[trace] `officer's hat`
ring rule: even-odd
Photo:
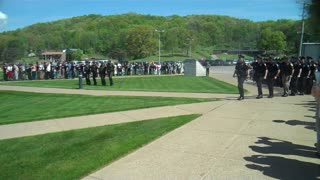
[[[241,58],[246,58],[244,56],[240,54],[238,57]]]

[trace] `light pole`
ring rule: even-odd
[[[308,3],[304,1],[300,2],[302,1],[297,1],[297,3],[301,3],[303,4],[302,17],[301,33],[300,40],[299,52],[299,56],[303,55],[302,54],[303,36],[304,38],[304,27],[305,23],[304,20],[305,14],[305,10],[306,6]]]
[[[192,57],[191,44],[191,42],[194,40],[191,38],[186,39],[189,41],[189,54],[190,60]]]
[[[159,55],[158,59],[159,65],[159,69],[158,72],[160,76],[161,74],[161,65],[160,61],[161,51],[161,33],[166,31],[162,30],[160,30],[156,29],[155,32],[157,32],[159,36]]]

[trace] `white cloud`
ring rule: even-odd
[[[0,11],[0,28],[2,28],[6,25],[8,17],[6,14]]]

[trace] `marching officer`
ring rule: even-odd
[[[280,72],[280,71],[279,67],[277,63],[273,62],[273,58],[269,56],[268,61],[266,64],[267,68],[267,82],[269,93],[268,99],[269,98],[273,98],[274,92],[274,82],[277,78]]]
[[[316,65],[312,58],[313,57],[309,57],[306,59],[310,60],[307,62],[309,62],[310,72],[309,79],[307,80],[306,93],[307,94],[311,94],[311,90],[315,80]]]
[[[84,70],[86,82],[87,85],[91,85],[90,77],[91,73],[91,70],[90,65],[88,61],[86,61],[86,63],[84,67]]]
[[[283,93],[282,97],[287,97],[289,92],[289,83],[291,78],[294,72],[293,67],[293,66],[289,61],[287,57],[283,57],[282,60],[281,64],[280,62],[280,67],[281,79],[283,87]]]
[[[113,85],[113,81],[112,77],[114,72],[114,64],[109,60],[107,64],[106,71],[107,69],[107,74],[109,79],[110,85],[111,87]]]
[[[300,77],[301,73],[301,69],[302,67],[300,61],[295,58],[290,58],[292,59],[294,72],[290,82],[290,87],[291,91],[290,96],[295,96],[297,94],[298,90],[298,80]]]
[[[97,85],[96,79],[98,74],[98,67],[96,62],[92,62],[91,69],[93,81],[95,86]]]
[[[102,63],[99,68],[99,75],[101,79],[101,84],[104,86],[106,86],[106,82],[105,78],[106,74],[106,67],[105,63]]]
[[[300,59],[301,67],[302,65],[301,70],[301,74],[299,79],[298,80],[298,87],[299,95],[304,95],[306,88],[307,81],[310,75],[310,69],[309,65],[305,62],[305,57],[302,56]]]
[[[256,98],[258,99],[263,98],[262,86],[262,82],[265,78],[266,80],[267,70],[266,64],[265,64],[260,56],[257,56],[257,61],[258,59],[255,69],[255,73],[254,71],[256,79],[256,80],[258,91],[258,96]]]
[[[245,64],[244,60],[244,56],[240,55],[239,54],[239,59],[236,65],[235,70],[233,76],[234,77],[238,76],[237,77],[238,82],[239,96],[238,100],[243,100],[244,98],[244,90],[243,86],[244,82],[249,76],[249,67]]]

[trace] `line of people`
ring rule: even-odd
[[[261,56],[257,56],[253,63],[247,65],[244,61],[244,56],[240,55],[237,63],[235,69],[233,76],[238,78],[238,85],[240,97],[239,96],[238,100],[244,100],[244,95],[243,84],[246,79],[250,78],[250,73],[252,77],[252,80],[256,82],[258,91],[257,99],[263,98],[262,85],[265,81],[268,87],[269,94],[268,98],[274,98],[274,87],[275,85],[283,87],[283,92],[282,97],[309,94],[311,93],[312,86],[315,80],[315,74],[316,70],[320,70],[320,63],[316,64],[311,57],[307,57],[307,61],[303,56],[299,58],[291,57],[290,60],[287,56],[280,59],[276,59],[277,61],[272,57],[264,58],[264,60]]]

